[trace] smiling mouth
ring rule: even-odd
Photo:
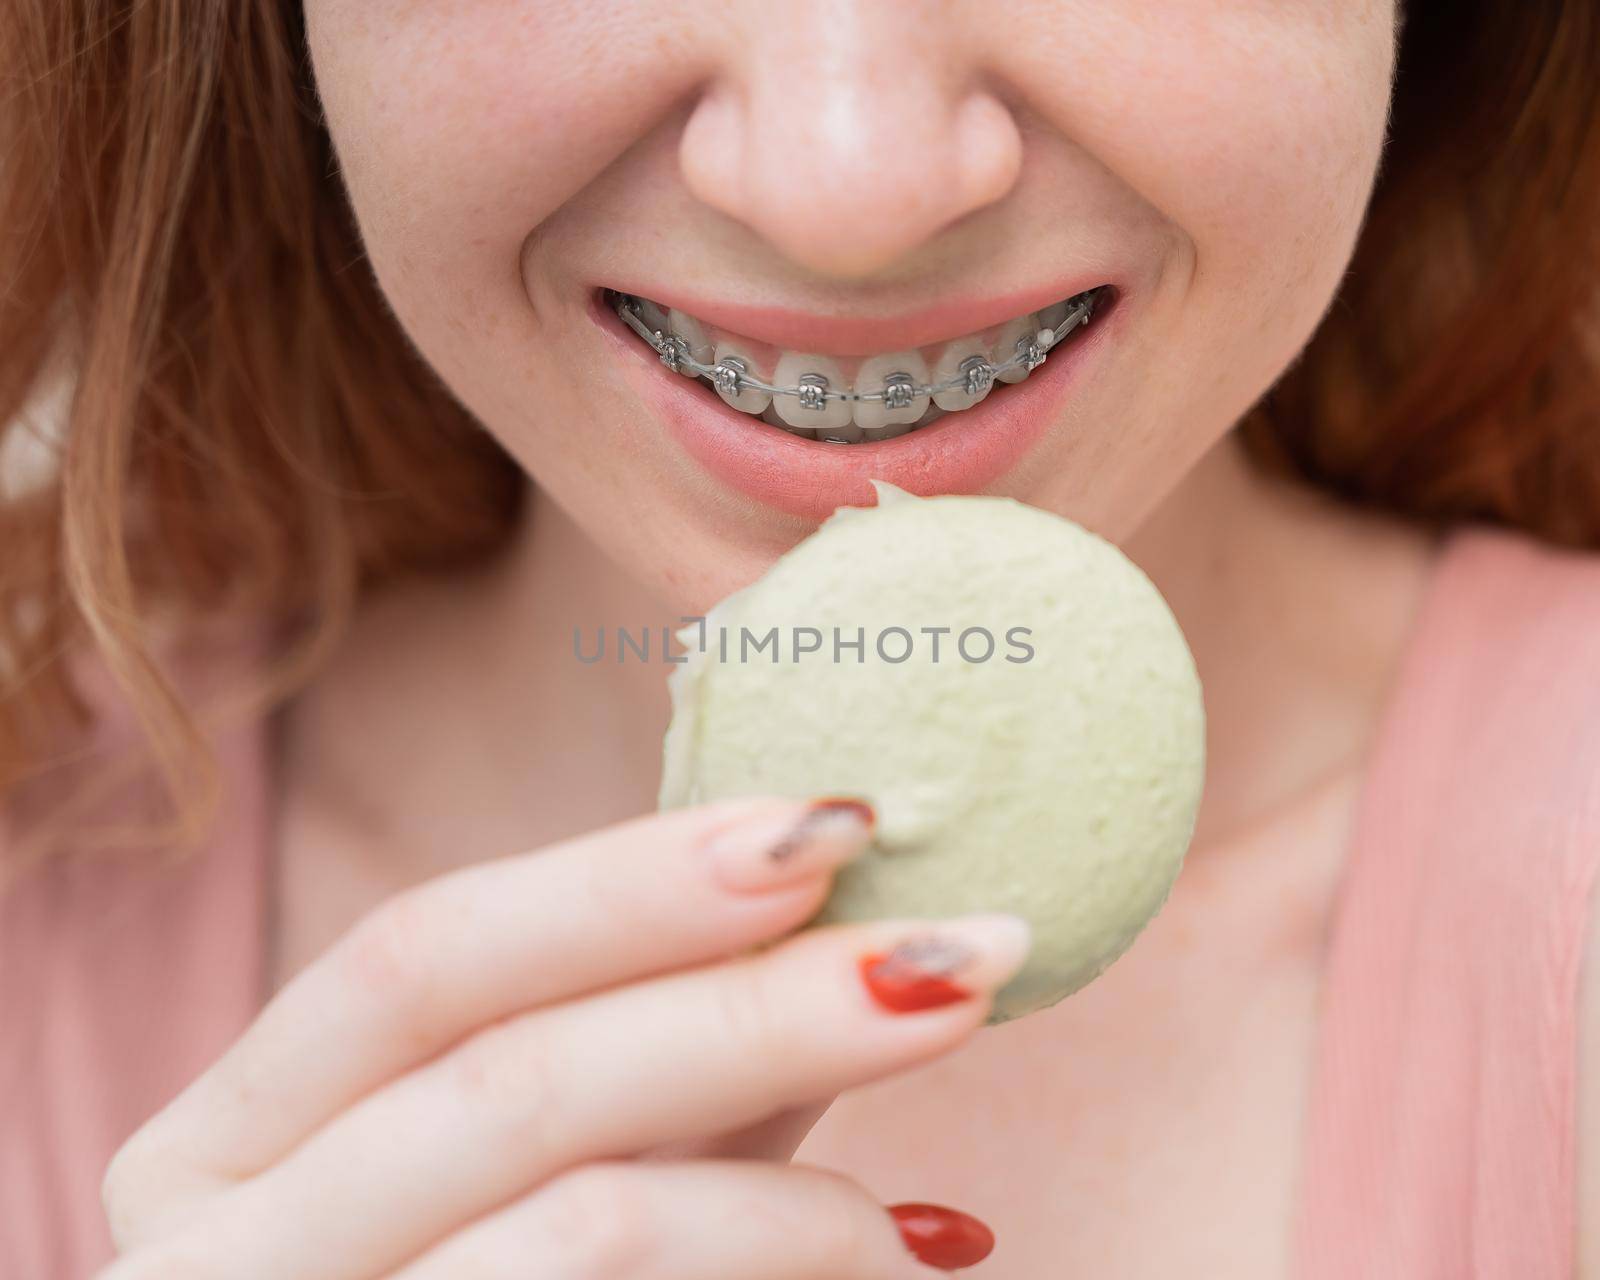
[[[780,349],[718,329],[683,312],[635,295],[603,289],[600,297],[672,372],[704,383],[729,406],[802,438],[843,445],[887,439],[913,432],[945,416],[960,413],[1022,381],[1115,300],[1115,288],[1101,285],[988,329],[929,346],[851,360]]]

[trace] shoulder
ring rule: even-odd
[[[82,640],[56,657],[71,718],[48,707],[37,714],[41,741],[53,742],[54,755],[36,762],[0,793],[0,907],[8,929],[31,898],[37,908],[65,909],[76,892],[66,887],[114,881],[166,866],[185,835],[221,838],[227,830],[199,830],[179,820],[200,818],[209,829],[237,792],[259,785],[276,692],[283,679],[279,665],[288,651],[283,626],[256,616],[198,621],[181,629],[151,625],[145,631],[143,654],[155,676],[135,690],[118,679],[104,653]],[[152,691],[160,689],[159,719],[152,716]]]
[[[1421,628],[1413,680],[1428,689],[1429,715],[1442,750],[1460,759],[1459,787],[1443,793],[1472,809],[1468,791],[1486,802],[1476,815],[1490,838],[1513,855],[1485,860],[1508,913],[1519,896],[1530,913],[1524,941],[1543,954],[1539,975],[1522,996],[1545,1003],[1537,1019],[1553,1038],[1556,1107],[1576,1136],[1575,1184],[1579,1280],[1600,1280],[1600,553],[1556,548],[1524,535],[1484,526],[1466,526],[1452,533]]]
[[[1437,595],[1444,597],[1457,619],[1478,624],[1473,637],[1455,637],[1479,643],[1503,643],[1563,662],[1569,674],[1587,686],[1600,686],[1600,671],[1587,662],[1600,652],[1600,551],[1558,547],[1517,532],[1477,524],[1459,527],[1448,536]]]
[[[1457,576],[1455,627],[1461,644],[1488,646],[1494,660],[1480,669],[1499,686],[1489,696],[1494,732],[1514,745],[1507,755],[1528,758],[1534,766],[1520,773],[1523,792],[1518,823],[1535,844],[1561,856],[1549,903],[1551,966],[1567,975],[1549,1016],[1573,1030],[1562,1065],[1574,1084],[1563,1092],[1571,1102],[1576,1145],[1577,1278],[1600,1280],[1600,553],[1556,549],[1514,533],[1476,528],[1455,535],[1450,571]]]
[[[1419,691],[1437,727],[1454,731],[1446,752],[1467,767],[1469,750],[1520,773],[1515,797],[1526,796],[1529,817],[1540,801],[1574,804],[1589,795],[1600,764],[1600,552],[1560,548],[1519,533],[1482,525],[1465,525],[1449,535],[1420,618],[1407,678]]]
[[[1583,841],[1600,837],[1595,809],[1600,776],[1600,552],[1558,548],[1513,531],[1469,523],[1447,534],[1398,675],[1380,767],[1408,806],[1437,806],[1450,839],[1484,847],[1471,868],[1484,877],[1519,877],[1540,869],[1549,888],[1571,885],[1570,877],[1548,865],[1532,866],[1526,852],[1539,848],[1568,864],[1599,858]]]

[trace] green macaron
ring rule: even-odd
[[[1194,661],[1171,611],[1149,579],[1112,544],[1065,519],[1010,499],[969,496],[918,498],[878,481],[876,507],[843,507],[757,579],[678,634],[688,653],[669,679],[674,715],[666,736],[660,806],[667,808],[748,794],[857,795],[872,802],[878,819],[871,848],[840,872],[816,923],[998,911],[1021,915],[1031,925],[1034,945],[1025,967],[997,995],[991,1021],[1003,1021],[1050,1005],[1090,982],[1127,948],[1171,892],[1192,834],[1204,776],[1204,710]]]

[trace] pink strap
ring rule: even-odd
[[[1507,533],[1474,526],[1454,534],[1430,590],[1372,761],[1331,944],[1309,1121],[1296,1272],[1300,1280],[1507,1280],[1572,1280],[1576,1237],[1575,1138],[1578,987],[1591,893],[1600,863],[1600,557],[1558,552]]]
[[[112,1248],[98,1192],[108,1158],[132,1132],[210,1064],[243,1030],[261,1002],[265,834],[268,824],[264,747],[267,721],[257,719],[216,740],[227,789],[215,839],[188,863],[168,871],[137,855],[117,864],[56,861],[29,874],[0,899],[0,1277],[87,1277],[110,1259]],[[102,686],[100,671],[83,667],[91,701],[108,710],[98,740],[105,746],[133,740],[132,716]],[[129,792],[107,809],[105,816],[134,817],[145,811],[143,792]],[[192,693],[217,674],[194,665],[179,674]]]

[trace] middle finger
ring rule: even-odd
[[[278,1166],[216,1199],[204,1216],[226,1238],[271,1239],[237,1280],[294,1275],[309,1280],[349,1280],[383,1272],[506,1200],[580,1162],[630,1154],[655,1145],[751,1124],[776,1111],[886,1075],[949,1049],[984,1022],[992,993],[1020,967],[1028,945],[1026,925],[1012,916],[980,916],[942,921],[896,921],[814,930],[758,956],[651,980],[520,1016],[483,1032],[348,1110]],[[293,1234],[269,1229],[283,1221],[297,1224]]]
[[[623,981],[718,958],[789,931],[815,912],[828,890],[825,872],[862,849],[869,831],[855,802],[754,798],[652,815],[538,850],[478,863],[407,890],[380,906],[283,988],[228,1051],[127,1144],[142,1168],[158,1157],[173,1217],[206,1194],[268,1167],[346,1107],[481,1027],[536,1006]],[[317,1045],[315,1070],[307,1069],[306,1045]]]

